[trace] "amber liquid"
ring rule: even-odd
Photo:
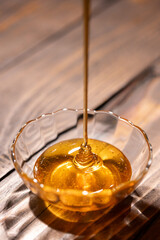
[[[72,222],[83,222],[94,221],[104,214],[104,209],[105,207],[107,212],[117,202],[113,194],[115,187],[122,183],[130,180],[131,174],[131,167],[129,161],[121,151],[112,145],[108,144],[108,143],[93,139],[88,139],[88,148],[81,147],[83,143],[83,139],[72,139],[70,140],[62,141],[48,148],[37,160],[34,167],[34,176],[38,181],[40,183],[44,185],[44,191],[49,188],[55,190],[58,192],[51,197],[51,201],[55,204],[45,203],[49,211],[50,211],[55,215],[64,220]],[[78,155],[83,163],[76,161]],[[82,159],[81,154],[87,158],[82,160]],[[92,152],[90,153],[91,148]]]
[[[83,143],[83,139],[71,139],[56,144],[50,147],[40,156],[36,162],[34,169],[34,175],[38,182],[51,187],[55,189],[71,189],[80,190],[84,191],[91,192],[101,191],[105,189],[112,189],[121,183],[130,180],[131,174],[131,168],[130,164],[128,160],[122,152],[112,145],[98,140],[93,139],[89,139],[88,143],[95,155],[99,157],[97,162],[97,157],[94,157],[96,161],[89,165],[91,166],[86,166],[80,165],[80,167],[74,162],[81,148],[81,144]],[[90,152],[89,154],[87,161],[90,156]],[[68,201],[68,205],[71,205]],[[91,158],[92,162],[94,160]],[[72,199],[72,204],[74,201]]]
[[[44,187],[51,187],[52,189],[56,189],[60,192],[64,190],[64,193],[58,195],[58,199],[54,205],[51,205],[50,210],[59,217],[69,221],[77,221],[81,220],[81,212],[87,212],[94,211],[98,209],[106,207],[109,201],[112,205],[114,200],[107,197],[115,187],[122,183],[130,180],[131,174],[131,167],[129,162],[122,152],[115,147],[105,142],[93,139],[88,139],[87,126],[88,78],[88,39],[89,7],[89,1],[84,0],[84,100],[83,123],[83,139],[73,139],[57,143],[46,150],[37,160],[34,167],[34,176],[38,182],[44,185]],[[86,221],[91,220],[88,218],[96,218],[92,215],[86,215]],[[93,194],[89,197],[84,198],[89,193]],[[98,193],[98,197],[94,197],[94,193]],[[73,211],[71,214],[70,210]]]

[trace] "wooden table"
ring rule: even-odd
[[[160,239],[160,151],[160,13],[160,0],[154,0],[92,0],[91,40],[90,45],[90,65],[89,104],[90,108],[111,110],[120,115],[131,120],[146,131],[153,146],[153,163],[148,173],[143,181],[132,194],[114,208],[109,213],[93,223],[83,224],[67,223],[53,216],[44,206],[42,201],[27,189],[15,170],[10,159],[10,147],[12,140],[21,126],[28,120],[46,112],[50,112],[64,107],[77,108],[82,107],[82,42],[82,4],[80,0],[16,0],[12,1],[6,0],[0,0],[0,100],[0,175],[1,179],[0,186],[0,239],[53,239],[57,240],[88,239],[98,240],[109,239],[123,240],[127,239],[146,240],[151,239],[155,240]]]

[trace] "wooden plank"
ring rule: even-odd
[[[17,131],[24,122],[45,112],[50,112],[65,107],[78,108],[82,106],[82,53],[81,49],[82,45],[81,26],[70,32],[65,37],[43,49],[20,64],[9,70],[0,74],[0,81],[4,83],[1,87],[1,101],[0,105],[1,111],[1,124],[0,128],[1,132],[0,139],[0,152],[2,154],[1,169],[1,177],[14,167],[8,160],[8,151],[11,142]],[[95,108],[121,88],[123,87],[160,55],[159,48],[159,40],[160,34],[158,31],[160,22],[159,13],[159,0],[153,0],[140,5],[134,2],[126,1],[122,1],[107,9],[93,19],[91,25],[91,47],[89,105],[90,108]],[[126,8],[126,15],[122,14]]]
[[[160,107],[160,98],[159,94],[160,88],[160,77],[149,77],[145,76],[144,78],[135,78],[133,82],[103,108],[109,108],[115,112],[126,117],[130,116],[131,119],[145,129],[150,137],[154,151],[154,160],[150,169],[143,182],[130,197],[126,199],[113,209],[109,214],[105,215],[100,219],[94,223],[84,224],[67,224],[51,215],[45,208],[42,202],[32,194],[30,196],[24,186],[20,191],[16,190],[21,186],[18,176],[15,172],[10,175],[8,179],[4,179],[0,185],[1,191],[1,208],[3,219],[3,225],[8,236],[17,237],[17,239],[24,239],[29,236],[32,239],[53,239],[53,237],[56,239],[75,239],[82,236],[86,239],[89,239],[92,235],[92,239],[128,239],[134,235],[138,231],[159,212],[160,201],[159,200],[160,193],[159,184],[160,179],[159,170],[159,158],[160,154],[159,147],[159,127],[160,115],[158,110]],[[149,114],[145,116],[145,123],[142,112],[146,113],[146,105],[149,112],[153,111],[154,118],[149,115]],[[13,225],[8,224],[10,217]],[[25,216],[26,222],[20,219]],[[153,107],[152,103],[156,103],[156,106]],[[29,195],[31,199],[29,204]],[[21,206],[23,202],[23,210]],[[28,210],[30,206],[32,210]],[[19,211],[22,214],[19,216]]]
[[[76,1],[72,0],[48,0],[44,1],[40,0],[28,0],[30,1],[22,0],[10,1],[1,1],[0,10],[0,44],[1,48],[0,55],[0,69],[4,69],[8,66],[13,65],[15,60],[17,61],[17,58],[21,56],[21,60],[28,50],[31,54],[31,51],[37,50],[37,43],[40,49],[45,46],[50,41],[59,36],[64,30],[64,34],[67,28],[69,29],[78,23],[81,24],[82,6],[81,0]],[[92,0],[92,10],[104,6],[104,1],[98,1]]]
[[[144,233],[143,231],[143,235],[140,236],[140,238],[141,240],[150,239],[156,239],[158,240],[160,237],[159,238],[160,234],[160,228],[159,230],[160,222],[160,214],[158,214],[158,216],[155,221],[154,221],[150,227],[147,226],[147,230],[146,228]],[[138,238],[136,239],[138,240]]]

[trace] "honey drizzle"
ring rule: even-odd
[[[88,107],[88,60],[89,52],[88,54],[89,46],[89,16],[90,0],[83,0],[84,16],[84,66],[83,113],[83,139],[74,139],[63,141],[52,146],[45,151],[37,160],[34,167],[33,172],[35,178],[40,183],[44,184],[44,187],[48,188],[48,186],[62,191],[71,189],[77,191],[81,190],[83,193],[90,192],[95,192],[99,193],[98,197],[96,195],[91,198],[76,195],[61,193],[56,200],[54,194],[52,199],[48,201],[54,202],[49,209],[55,215],[65,220],[73,222],[82,221],[86,221],[96,219],[95,211],[115,203],[115,199],[110,194],[113,188],[124,182],[129,181],[132,173],[131,167],[129,162],[122,152],[115,147],[107,143],[92,139],[88,139],[88,115],[87,111]]]
[[[90,0],[83,0],[84,16],[84,86],[83,101],[83,135],[84,139],[83,144],[85,146],[87,146],[88,140],[88,116],[87,112],[88,106],[88,60],[89,52],[88,54],[89,44],[89,14],[90,4]]]
[[[54,145],[47,149],[37,160],[34,167],[33,173],[38,182],[44,184],[44,188],[49,186],[55,189],[62,190],[62,191],[71,189],[77,191],[81,190],[83,193],[90,192],[95,192],[99,193],[98,198],[96,194],[93,198],[89,198],[72,194],[60,194],[60,197],[56,198],[56,203],[52,204],[51,205],[50,211],[62,219],[73,222],[81,221],[86,221],[96,219],[95,211],[115,203],[115,199],[109,194],[115,187],[124,182],[129,181],[132,173],[131,167],[129,162],[122,152],[115,147],[107,143],[92,139],[88,139],[88,115],[87,111],[88,107],[88,60],[89,52],[88,54],[89,46],[89,16],[90,0],[83,0],[84,16],[84,77],[83,81],[84,85],[83,94],[83,139],[73,139],[61,142]]]

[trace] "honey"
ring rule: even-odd
[[[132,171],[129,161],[121,151],[114,146],[105,142],[93,139],[88,139],[87,123],[88,124],[87,118],[88,98],[88,69],[89,27],[89,0],[83,0],[84,8],[84,92],[83,115],[83,139],[78,138],[76,139],[72,139],[60,142],[48,148],[37,160],[33,170],[35,179],[45,187],[50,187],[58,192],[64,191],[64,194],[61,194],[54,203],[50,205],[50,211],[59,217],[69,221],[86,221],[95,219],[97,215],[93,211],[106,207],[109,201],[111,206],[113,203],[112,195],[111,191],[117,186],[122,183],[130,180]],[[98,196],[93,194],[98,193]]]
[[[83,222],[94,221],[104,214],[104,209],[105,207],[107,212],[117,202],[113,194],[115,187],[124,182],[129,181],[132,173],[131,167],[129,161],[121,151],[114,146],[105,142],[93,139],[88,139],[88,147],[84,147],[83,144],[84,139],[73,139],[62,141],[48,148],[37,160],[34,167],[34,176],[38,182],[44,185],[44,190],[50,188],[57,191],[58,197],[55,194],[55,200],[53,195],[54,203],[50,202],[44,202],[48,209],[48,210],[58,217],[71,222]]]
[[[131,174],[131,168],[130,164],[128,160],[122,152],[112,145],[98,140],[92,139],[88,139],[88,144],[92,150],[91,154],[86,158],[87,164],[80,164],[76,159],[82,149],[83,139],[72,139],[70,140],[62,141],[48,148],[38,159],[35,164],[34,169],[34,176],[38,181],[38,182],[51,187],[55,189],[80,190],[90,192],[94,192],[101,191],[107,189],[111,189],[124,182],[130,180]],[[88,161],[91,155],[94,154],[92,158]],[[82,153],[80,154],[84,155],[87,153]],[[83,158],[80,156],[80,160]]]

